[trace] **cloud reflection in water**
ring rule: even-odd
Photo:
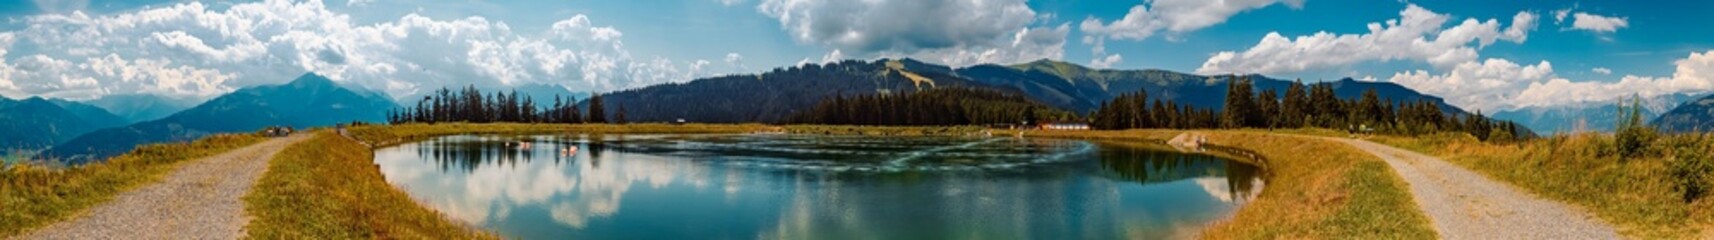
[[[917,139],[863,139],[792,136],[627,136],[561,137],[452,136],[378,150],[376,161],[389,181],[451,217],[493,229],[508,236],[527,238],[728,238],[811,239],[852,237],[962,239],[1022,238],[1093,238],[1172,237],[1173,232],[1218,219],[1257,191],[1260,181],[1255,169],[1204,156],[1200,157],[1100,145],[1096,152],[1067,153],[1090,143],[1065,140]],[[839,164],[876,164],[924,149],[936,149],[899,172],[845,170]],[[1027,162],[1047,156],[1070,159],[1015,168],[967,171],[948,166],[980,165],[988,161]],[[747,162],[760,161],[777,166],[791,166],[793,158],[815,163],[817,167],[771,167]],[[817,152],[865,150],[882,152],[855,157]],[[528,150],[506,142],[531,142]],[[574,145],[577,152],[564,151]]]

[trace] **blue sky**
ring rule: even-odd
[[[145,93],[186,97],[208,97],[246,86],[284,82],[309,70],[343,82],[400,96],[448,85],[513,85],[545,82],[578,91],[608,91],[724,74],[759,72],[782,66],[853,58],[908,57],[955,66],[1017,63],[1046,58],[1105,68],[1158,69],[1207,74],[1252,73],[1311,81],[1345,78],[1395,82],[1449,99],[1453,104],[1488,111],[1521,107],[1578,105],[1630,96],[1714,91],[1714,27],[1701,26],[1714,3],[1703,1],[1638,2],[1630,1],[1493,1],[1227,0],[1082,1],[1060,0],[876,0],[854,1],[792,0],[479,1],[345,0],[243,2],[221,1],[0,1],[0,94],[8,97],[39,96],[85,99],[120,93]]]

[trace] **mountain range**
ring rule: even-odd
[[[191,108],[160,119],[136,123],[127,126],[100,130],[83,135],[49,149],[42,156],[77,164],[122,153],[140,144],[193,140],[207,134],[254,131],[269,126],[290,126],[300,128],[326,126],[354,121],[384,122],[386,112],[398,106],[383,94],[364,91],[355,91],[341,86],[326,78],[312,73],[303,75],[287,84],[244,88],[218,97]]]
[[[1271,89],[1282,95],[1295,82],[1258,75],[1226,76],[1205,76],[1161,70],[1128,70],[1094,69],[1071,63],[1047,60],[1040,60],[1034,62],[1009,66],[989,65],[979,65],[957,70],[958,74],[989,85],[1017,89],[1051,105],[1081,113],[1086,113],[1096,108],[1100,103],[1108,101],[1121,94],[1144,90],[1153,98],[1170,100],[1203,108],[1219,109],[1224,105],[1227,83],[1233,76],[1252,79],[1257,92],[1267,89]],[[1424,94],[1394,83],[1361,81],[1346,78],[1335,81],[1304,84],[1328,84],[1333,88],[1336,96],[1343,99],[1354,99],[1360,97],[1364,91],[1374,89],[1382,99],[1390,99],[1394,102],[1424,100],[1435,102],[1444,111],[1463,114],[1464,110],[1446,103],[1441,98]]]
[[[0,98],[0,127],[0,154],[16,150],[32,150],[45,148],[95,130],[126,124],[124,120],[100,108],[67,100],[33,97],[27,99],[19,100]]]
[[[185,110],[196,105],[195,100],[187,99],[170,98],[156,95],[144,94],[114,94],[83,102],[101,108],[124,119],[129,123],[141,122],[163,118],[177,112]]]
[[[1713,94],[1694,100],[1686,102],[1656,118],[1650,124],[1662,130],[1670,132],[1709,131],[1714,130],[1714,94]]]
[[[1626,98],[1619,100],[1555,106],[1535,106],[1499,111],[1492,114],[1493,118],[1516,122],[1534,130],[1547,134],[1591,131],[1596,132],[1610,132],[1614,130],[1621,116],[1620,112],[1621,106],[1627,106],[1632,104],[1632,99]],[[1689,94],[1672,94],[1640,99],[1638,102],[1643,106],[1640,111],[1644,119],[1654,119],[1688,101],[1695,99],[1695,95]]]
[[[849,60],[825,64],[805,64],[753,75],[734,75],[701,79],[683,83],[670,83],[604,94],[608,114],[615,115],[622,108],[630,121],[675,121],[679,119],[694,122],[778,122],[792,113],[806,109],[823,99],[837,95],[900,93],[940,87],[965,87],[984,88],[1022,94],[1047,105],[1084,115],[1118,95],[1145,89],[1153,99],[1169,100],[1201,108],[1219,109],[1223,106],[1228,81],[1233,76],[1206,76],[1159,70],[1115,70],[1093,69],[1070,63],[1044,60],[1010,66],[980,65],[957,69],[906,59],[882,59],[874,61]],[[1446,103],[1440,98],[1423,94],[1394,83],[1341,80],[1314,84],[1330,84],[1338,97],[1348,99],[1360,97],[1364,91],[1374,89],[1382,98],[1397,101],[1429,100],[1437,103],[1444,111],[1463,114],[1463,110]],[[1258,90],[1269,89],[1282,93],[1294,82],[1257,75],[1249,75]],[[580,105],[587,108],[587,101]]]

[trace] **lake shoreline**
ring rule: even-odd
[[[1269,186],[1259,197],[1224,220],[1207,227],[1200,235],[1205,238],[1308,237],[1366,236],[1375,237],[1434,237],[1425,217],[1410,202],[1408,192],[1402,192],[1399,180],[1374,158],[1350,151],[1341,159],[1353,159],[1366,164],[1330,164],[1337,161],[1308,161],[1320,169],[1337,172],[1326,176],[1308,177],[1320,172],[1285,171],[1291,174],[1280,174],[1278,169],[1265,169]],[[755,124],[730,125],[714,124],[673,125],[661,124],[612,125],[608,124],[564,125],[536,124],[453,124],[433,125],[412,124],[397,126],[360,126],[349,129],[352,137],[369,145],[368,151],[397,144],[437,136],[468,134],[642,133],[776,133],[832,128],[860,130],[875,130],[883,135],[905,135],[909,132],[947,133],[965,135],[988,131],[978,127],[894,127],[880,128],[841,126],[808,126],[800,125],[778,126]],[[1289,152],[1306,149],[1271,145],[1301,145],[1295,137],[1235,130],[1205,131],[1216,144],[1253,152],[1269,160],[1268,167],[1288,167],[1302,157],[1287,157],[1274,152]],[[1178,130],[1131,130],[1127,131],[1027,131],[1022,136],[1080,139],[1163,142],[1184,131]],[[387,191],[403,194],[402,190],[386,182],[373,165],[373,155],[359,159],[346,159],[364,163],[363,174],[377,176],[361,179],[367,185],[385,186]],[[456,226],[463,225],[413,200],[408,200],[412,212],[429,212],[441,217],[422,221],[434,223],[429,225]],[[1315,214],[1287,214],[1295,208],[1308,208]],[[366,234],[386,235],[388,231],[370,226]],[[1308,144],[1314,149],[1343,147],[1324,144]],[[1003,136],[1017,133],[1002,130],[985,133]],[[345,235],[318,235],[311,232],[301,232],[307,234],[294,236],[349,236]],[[459,236],[488,236],[492,233],[474,233]],[[1289,180],[1295,177],[1313,178],[1309,181]],[[356,218],[361,216],[333,216],[333,218]],[[1303,206],[1304,201],[1318,206]],[[482,231],[463,227],[467,231]],[[1333,197],[1312,196],[1319,194]]]

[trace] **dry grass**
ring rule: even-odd
[[[245,228],[251,238],[280,239],[345,239],[368,238],[444,239],[482,239],[494,237],[483,232],[448,220],[436,211],[420,206],[406,193],[395,188],[386,181],[372,161],[372,153],[369,148],[357,142],[328,131],[322,131],[310,140],[292,145],[281,152],[271,161],[268,171],[257,184],[252,192],[244,196],[246,211],[255,217]]]
[[[1436,236],[1427,217],[1417,209],[1403,180],[1396,176],[1384,162],[1362,151],[1343,144],[1310,138],[1269,133],[1264,130],[1217,130],[1200,132],[1215,144],[1248,150],[1259,154],[1264,159],[1266,188],[1257,198],[1236,212],[1232,219],[1215,224],[1203,232],[1203,237],[1213,239],[1428,239]],[[1178,130],[1130,130],[1126,131],[1030,131],[1032,136],[1153,141],[1165,141],[1185,131]],[[1317,130],[1292,130],[1293,133],[1338,134]]]
[[[1714,154],[1714,141],[1709,141],[1707,136],[1667,136],[1652,142],[1649,153],[1641,157],[1623,160],[1611,153],[1612,136],[1592,134],[1548,137],[1525,142],[1504,144],[1484,143],[1464,134],[1442,134],[1410,138],[1404,137],[1379,137],[1375,141],[1434,155],[1492,178],[1510,183],[1536,195],[1576,205],[1612,224],[1625,236],[1648,239],[1714,238],[1714,209],[1714,197],[1704,197],[1694,202],[1685,202],[1676,187],[1679,179],[1673,175],[1674,162],[1698,159],[1708,161],[1708,154]]]
[[[68,218],[90,207],[110,200],[118,194],[146,184],[156,182],[184,161],[214,155],[260,142],[265,138],[250,134],[214,135],[189,143],[154,144],[141,146],[125,154],[100,162],[70,168],[58,169],[26,164],[13,167],[0,172],[0,236],[10,236]]]

